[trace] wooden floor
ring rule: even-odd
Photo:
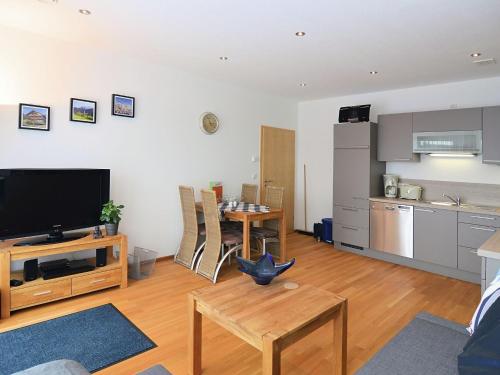
[[[464,324],[468,322],[480,297],[480,286],[336,250],[330,245],[317,243],[310,237],[292,233],[289,237],[289,255],[297,258],[297,264],[283,276],[301,283],[309,283],[347,297],[349,302],[348,333],[348,372],[353,373],[360,367],[419,312],[424,311]],[[158,263],[154,274],[150,279],[130,283],[128,289],[116,289],[100,292],[14,313],[11,318],[0,322],[0,332],[106,303],[112,303],[155,342],[159,347],[101,371],[97,374],[132,374],[158,363],[162,364],[176,375],[185,374],[187,363],[187,294],[190,290],[209,285],[211,283],[167,259]],[[204,321],[203,338],[203,367],[205,375],[217,375],[260,374],[261,358],[259,352],[212,323]],[[331,374],[332,326],[327,325],[286,350],[283,355],[283,374]],[[223,270],[221,281],[240,275],[234,266]]]

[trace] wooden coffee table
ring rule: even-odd
[[[188,374],[193,375],[201,375],[202,329],[202,315],[213,321],[259,350],[263,352],[263,375],[280,374],[280,363],[281,351],[332,320],[334,329],[333,339],[334,349],[334,374],[341,375],[346,374],[347,310],[347,300],[330,292],[305,284],[298,285],[285,278],[277,278],[268,286],[257,286],[248,276],[244,275],[216,285],[193,291],[188,295],[189,303],[189,363]]]

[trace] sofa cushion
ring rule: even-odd
[[[90,375],[90,373],[81,365],[77,362],[72,360],[57,360],[35,366],[25,370],[16,373],[11,375],[48,375],[46,374],[55,375]]]
[[[474,331],[479,325],[482,319],[485,315],[488,310],[495,302],[500,296],[500,269],[497,274],[495,279],[491,282],[489,286],[485,291],[477,308],[471,320],[470,325],[467,330],[471,336],[474,332]]]
[[[466,344],[463,351],[458,357],[458,369],[460,375],[469,375],[476,374],[491,375],[500,373],[500,299],[497,299],[495,303],[490,307],[482,319],[475,331]]]

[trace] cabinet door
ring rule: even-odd
[[[485,276],[486,288],[488,287],[495,278],[497,274],[500,269],[500,260],[498,259],[489,258],[485,258]]]
[[[482,108],[469,108],[465,109],[460,109],[436,111],[420,112],[413,113],[413,132],[459,131],[478,130],[482,130]]]
[[[418,160],[418,157],[412,152],[413,148],[412,131],[412,113],[403,113],[399,114],[378,115],[378,161],[411,161]]]
[[[500,106],[495,107],[488,107],[483,109],[483,163],[489,163],[500,164],[500,146],[499,148],[500,140]]]
[[[334,148],[347,148],[366,147],[370,146],[370,142],[371,123],[365,122],[352,124],[347,123],[339,124],[334,125]]]
[[[459,246],[458,249],[458,269],[459,269],[478,274],[481,273],[481,258],[477,254],[477,249],[475,249]]]
[[[453,268],[457,268],[457,212],[445,210],[438,210],[419,208],[415,207],[414,212],[414,258],[423,261]]]
[[[334,170],[333,199],[334,205],[357,208],[368,209],[369,205],[370,167],[370,151],[367,147],[366,149],[335,149],[334,156]]]
[[[364,248],[369,248],[369,231],[365,228],[361,228],[339,224],[333,224],[333,237],[334,241],[357,246]]]
[[[462,246],[469,247],[474,249],[478,249],[480,247],[490,238],[497,232],[498,228],[489,227],[472,224],[460,223],[458,225],[458,244]]]

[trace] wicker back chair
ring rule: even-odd
[[[286,228],[279,228],[279,220],[265,220],[262,227],[251,228],[251,237],[262,242],[262,253],[265,254],[266,252],[266,242],[271,241],[277,242],[279,238],[279,230],[286,230]],[[284,188],[280,187],[266,186],[264,200],[263,204],[273,209],[282,209],[283,207]]]
[[[243,185],[242,183],[242,188],[240,201],[243,202],[247,203],[256,204],[257,202],[257,196],[258,186],[253,184],[248,184],[244,183]]]
[[[265,192],[264,205],[265,205],[271,208],[278,209],[283,209],[284,189],[283,187],[266,186]],[[278,220],[268,220],[263,222],[263,227],[274,230],[278,233],[279,225]]]
[[[201,194],[202,196],[203,209],[205,220],[206,242],[204,250],[200,257],[195,271],[215,283],[221,267],[225,259],[235,252],[242,248],[242,235],[230,229],[229,230],[221,231],[219,212],[215,191],[202,190]],[[229,249],[225,254],[224,250],[226,245]]]
[[[180,246],[175,256],[174,261],[179,264],[192,269],[194,262],[194,258],[199,235],[195,203],[194,190],[192,187],[184,186],[179,186],[179,189],[183,220],[183,234]]]

